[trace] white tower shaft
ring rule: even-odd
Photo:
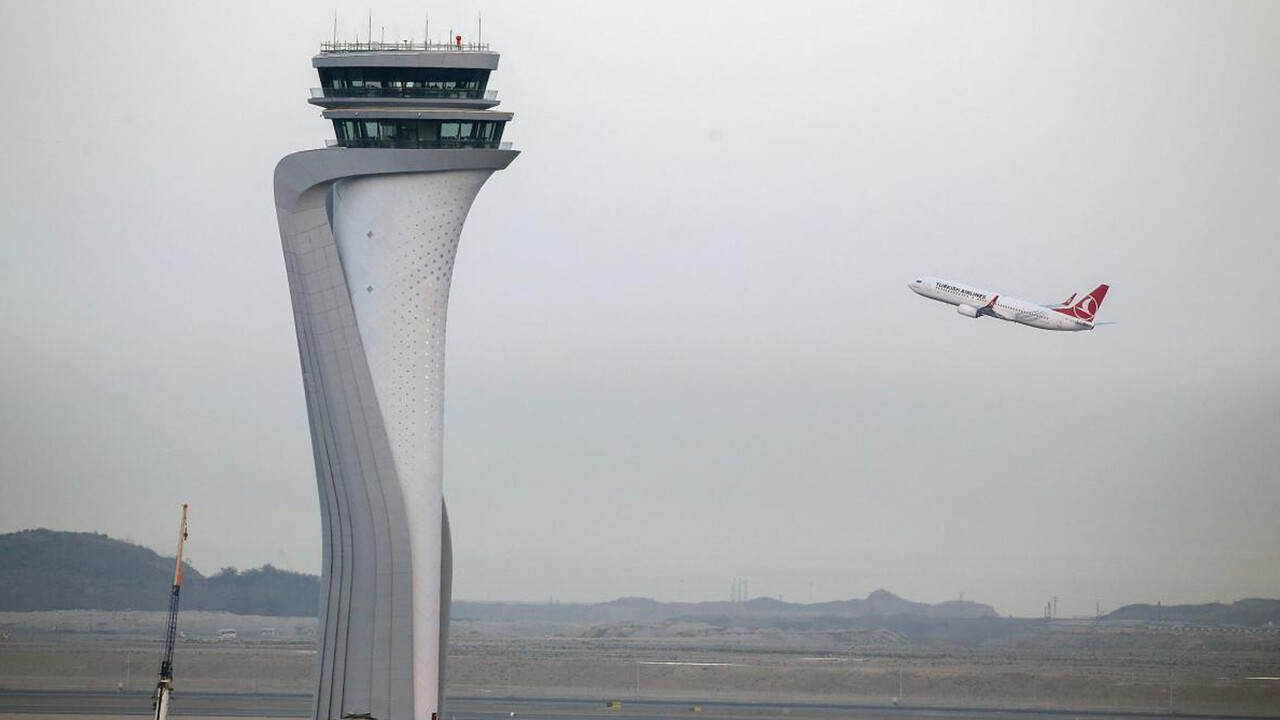
[[[471,204],[492,171],[472,170],[423,174],[404,174],[342,180],[335,184],[332,204],[334,237],[402,493],[409,534],[413,617],[439,617],[441,610],[441,542],[443,527],[443,428],[446,320],[452,271],[462,227]],[[413,625],[414,717],[429,719],[438,709],[438,659],[441,654],[441,624],[421,621]]]

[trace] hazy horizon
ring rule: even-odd
[[[444,485],[454,534],[456,598],[585,601],[640,595],[666,600],[727,598],[733,578],[749,578],[752,594],[802,602],[863,597],[878,587],[920,602],[973,598],[1009,615],[1034,616],[1055,595],[1063,617],[1126,605],[1280,596],[1280,347],[1269,278],[1280,264],[1280,47],[1277,3],[646,3],[432,3],[433,37],[453,26],[469,38],[478,12],[501,63],[493,78],[519,158],[483,188],[464,229],[450,304]],[[272,196],[272,169],[284,154],[323,146],[333,129],[306,100],[317,79],[309,59],[333,33],[334,7],[239,1],[203,7],[147,2],[0,3],[0,90],[10,102],[0,133],[0,533],[30,527],[98,531],[170,553],[182,501],[192,503],[190,553],[197,567],[320,568],[319,512],[293,323]],[[1110,283],[1100,319],[1120,322],[1088,333],[1051,333],[959,314],[904,287],[919,275],[934,275],[1045,303]],[[422,5],[391,2],[372,8],[375,33],[422,39]],[[340,39],[366,32],[368,5],[337,3]]]
[[[920,603],[924,602],[900,594],[889,588],[876,588],[863,596],[817,600],[813,599],[776,597],[748,594],[744,601],[736,595],[729,597],[697,597],[660,599],[643,594],[584,601],[566,601],[554,596],[540,599],[511,600],[499,597],[495,598],[454,597],[453,602],[534,606],[557,605],[582,605],[605,604],[635,600],[671,604],[727,603],[738,604],[760,600],[781,602],[798,606],[805,606],[854,600],[867,600],[879,593],[888,593],[906,601]],[[242,574],[270,569],[279,572],[300,573],[317,579],[319,574],[287,569],[270,562],[254,567],[225,566],[215,569],[197,567],[184,557],[184,567],[197,571],[202,577],[209,578],[229,571]],[[949,603],[961,603],[992,607],[1003,617],[1017,619],[1032,617],[1006,614],[983,600],[980,593],[925,603],[934,606]],[[176,554],[138,544],[133,539],[108,537],[112,540],[139,546],[156,553],[161,559],[173,561]],[[62,531],[44,527],[26,529],[12,532],[83,532],[105,535],[91,531]],[[1060,615],[1059,619],[1096,618],[1096,614],[1070,616]],[[744,592],[750,593],[749,578],[735,578],[734,583],[746,581]],[[1260,598],[1240,598],[1224,601],[1227,605],[1238,600],[1256,600]],[[28,612],[61,612],[68,608],[43,611],[37,610]],[[1120,607],[1146,603],[1121,603]],[[108,612],[135,612],[130,610],[108,610]],[[1118,607],[1102,611],[1103,615]],[[164,612],[159,609],[144,612]],[[1261,600],[1274,600],[1280,603],[1280,598]]]

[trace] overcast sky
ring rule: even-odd
[[[1280,3],[546,3],[431,2],[432,35],[443,40],[450,25],[471,40],[478,10],[502,64],[492,78],[520,157],[483,189],[466,225],[454,280],[449,331],[445,490],[455,533],[455,598],[500,600],[727,599],[733,577],[749,578],[751,593],[799,601],[860,597],[881,586],[917,601],[975,598],[1009,614],[1036,615],[1054,594],[1065,616],[1141,601],[1184,602],[1280,595],[1280,343],[1275,284],[1280,261]],[[192,503],[190,553],[200,571],[271,564],[310,573],[319,570],[319,512],[295,338],[272,195],[272,168],[284,154],[322,146],[333,129],[305,99],[317,81],[309,59],[333,32],[333,3],[4,2],[0,9],[0,532],[35,527],[101,531],[172,554],[180,502]],[[905,288],[918,275],[937,275],[1042,303],[1111,283],[1100,319],[1120,322],[1086,333],[1052,333],[958,314]],[[389,39],[422,38],[423,3],[377,3],[372,24]],[[337,3],[340,38],[365,37],[367,4]]]

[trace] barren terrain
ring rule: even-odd
[[[787,629],[684,622],[577,624],[461,619],[452,623],[448,685],[450,694],[580,697],[601,699],[660,698],[785,702],[858,702],[964,706],[1147,710],[1280,716],[1280,636],[1272,629],[1169,627],[1083,621],[1041,621],[987,618],[954,620],[885,618],[845,627]],[[147,690],[155,680],[164,613],[61,611],[41,613],[0,613],[0,689]],[[196,612],[183,614],[175,662],[178,691],[310,693],[316,621],[312,618],[274,618]],[[236,628],[237,640],[216,641],[217,630]]]

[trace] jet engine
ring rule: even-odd
[[[979,317],[979,309],[973,306],[965,304],[957,305],[957,311],[958,313],[967,317],[974,318]]]

